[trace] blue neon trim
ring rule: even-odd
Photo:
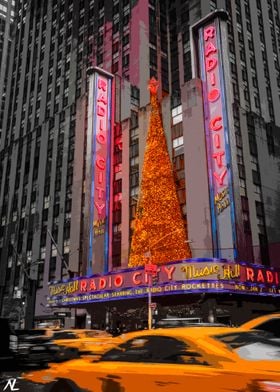
[[[112,136],[111,111],[112,84],[112,80],[108,78],[108,95],[107,118],[107,139],[106,174],[106,219],[105,223],[104,244],[104,260],[103,273],[107,273],[109,269],[109,227],[110,221],[109,223],[110,201],[110,185],[111,175],[110,177],[111,171],[111,140]]]
[[[229,129],[228,112],[226,102],[226,87],[224,79],[224,68],[222,54],[222,46],[221,37],[220,24],[219,21],[216,25],[218,34],[217,39],[218,53],[219,61],[219,65],[220,83],[222,99],[222,104],[223,122],[225,146],[227,163],[228,175],[228,185],[230,197],[230,207],[231,223],[232,231],[233,247],[234,259],[236,260],[238,256],[237,245],[236,220],[235,222],[235,209],[233,189],[232,172],[232,161],[229,140]]]
[[[207,156],[209,195],[210,203],[211,225],[212,236],[213,250],[213,256],[217,258],[221,257],[220,253],[218,237],[217,223],[215,209],[214,196],[213,173],[213,169],[211,157],[211,148],[212,144],[209,129],[208,123],[209,119],[209,104],[207,98],[207,89],[205,67],[205,61],[203,39],[203,28],[201,28],[199,32],[199,40],[200,60],[200,64],[201,76],[203,91],[204,122],[205,138],[206,142]]]
[[[88,256],[87,275],[91,275],[93,271],[92,259],[93,253],[93,233],[94,211],[94,166],[96,151],[96,99],[95,99],[97,88],[97,77],[95,73],[94,78],[93,89],[94,87],[93,96],[93,104],[92,127],[92,135],[91,148],[92,146],[91,155],[92,159],[91,160],[91,167],[90,171],[91,173],[90,177],[91,177],[90,200],[90,210],[89,233],[89,249]]]

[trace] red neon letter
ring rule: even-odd
[[[216,77],[214,73],[211,73],[210,76],[211,85],[214,86],[216,85]]]
[[[100,171],[98,174],[98,183],[101,184],[102,184],[104,176],[103,175],[103,171]]]
[[[107,98],[105,94],[103,93],[99,94],[99,95],[97,99],[98,102],[101,102],[105,104],[106,106],[107,104]]]
[[[209,90],[208,96],[208,100],[211,102],[215,102],[220,96],[220,90],[217,88],[213,88],[210,92]]]
[[[117,275],[114,280],[114,284],[117,288],[118,287],[122,286],[123,282],[123,276],[121,275]]]
[[[96,287],[94,279],[91,279],[90,282],[89,287],[89,291],[96,290]]]
[[[210,26],[205,29],[204,30],[204,40],[206,41],[210,38],[214,38],[215,34],[215,28],[214,26]]]
[[[221,129],[222,129],[223,125],[221,124],[217,124],[222,121],[222,117],[221,116],[218,116],[214,117],[214,118],[210,120],[210,129],[213,131],[217,131]]]
[[[266,271],[266,275],[267,281],[268,283],[272,283],[273,281],[273,275],[271,271]]]
[[[218,167],[222,167],[223,166],[222,159],[222,158],[225,154],[225,152],[223,151],[219,152],[217,152],[212,154],[212,156],[216,161],[216,165],[217,163]]]
[[[264,278],[263,274],[261,270],[258,270],[257,281],[258,282],[264,282]]]
[[[96,166],[101,170],[105,170],[105,158],[98,155],[96,159]]]
[[[106,286],[106,279],[104,278],[100,278],[99,281],[99,289],[104,289]]]
[[[80,283],[80,291],[86,291],[87,283],[87,281],[85,280],[81,280]]]
[[[254,282],[254,270],[251,268],[246,267],[246,280]]]
[[[175,271],[175,266],[171,266],[170,268],[165,266],[164,265],[164,269],[167,274],[169,280],[172,280],[174,271]]]
[[[98,199],[103,199],[104,194],[105,190],[104,189],[100,187],[96,187],[96,189],[98,192]]]
[[[107,81],[103,80],[105,79],[100,79],[99,77],[98,82],[98,89],[103,89],[101,90],[106,91],[107,85]]]
[[[97,105],[97,115],[103,117],[104,117],[105,113],[105,108],[103,106]]]
[[[134,272],[132,279],[134,284],[137,285],[141,284],[142,282],[141,280],[137,280],[137,277],[141,276],[141,272],[136,272],[135,274]]]
[[[215,46],[212,42],[211,42],[207,43],[207,44],[205,48],[205,56],[208,57],[208,55],[212,53],[216,53],[217,50]]]
[[[100,204],[99,205],[96,201],[94,202],[96,209],[97,207],[99,217],[101,215],[103,210],[105,206],[105,205],[104,203]]]
[[[106,144],[106,136],[102,133],[98,133],[96,138],[99,143],[102,144]]]
[[[215,135],[214,133],[214,144],[215,148],[219,149],[221,147],[220,144],[220,136],[217,132]]]
[[[214,176],[220,186],[224,185],[223,184],[223,181],[225,176],[227,172],[227,169],[223,169],[225,170],[220,174],[222,175],[220,175],[215,172],[214,171]]]
[[[105,119],[103,118],[99,118],[99,130],[102,131],[106,128],[104,128]]]
[[[205,63],[206,65],[206,71],[209,72],[213,70],[217,65],[217,59],[215,58],[209,58],[209,59],[207,58]]]

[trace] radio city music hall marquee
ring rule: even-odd
[[[48,302],[49,306],[65,306],[77,303],[91,302],[131,298],[144,297],[149,290],[155,295],[182,294],[186,293],[207,292],[224,292],[245,293],[269,295],[280,295],[280,269],[276,269],[244,263],[237,263],[225,260],[209,259],[190,259],[164,265],[158,266],[157,271],[158,280],[156,285],[152,287],[151,280],[151,276],[147,273],[143,267],[125,270],[115,273],[110,273],[102,275],[94,275],[90,277],[72,279],[72,280],[50,284],[49,289],[49,298]]]

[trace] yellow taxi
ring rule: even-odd
[[[268,334],[261,331],[250,331],[239,328],[215,327],[201,327],[147,330],[130,333],[121,336],[123,342],[106,352],[97,359],[90,356],[60,364],[52,364],[48,369],[30,372],[23,375],[25,380],[34,384],[46,384],[47,391],[52,392],[90,391],[97,392],[177,392],[195,391],[200,392],[206,391],[213,392],[259,392],[264,391],[275,392],[280,390],[280,344]]]
[[[49,333],[50,338],[58,345],[62,346],[67,347],[77,348],[81,353],[102,353],[111,347],[120,342],[119,338],[115,338],[110,334],[105,331],[101,330],[83,329],[71,329],[67,330],[51,330]]]
[[[270,313],[272,314],[267,314],[253,319],[241,325],[242,328],[250,330],[251,329],[255,329],[264,331],[272,333],[276,338],[280,338],[280,313]]]

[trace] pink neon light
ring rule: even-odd
[[[215,36],[215,34],[216,30],[214,26],[208,26],[208,27],[204,29],[204,40],[207,41],[208,41],[209,38],[214,38]]]
[[[208,99],[211,103],[212,102],[218,101],[216,100],[220,98],[220,90],[216,88],[213,88],[213,89],[209,91],[208,95]]]
[[[222,118],[221,116],[217,116],[213,118],[210,121],[210,129],[214,131],[217,131],[222,129],[223,125],[221,124]],[[218,123],[220,124],[217,124]]]
[[[217,45],[217,37],[215,25],[209,25],[204,28],[203,34],[204,40],[204,50],[206,75],[207,95],[210,116],[209,127],[211,138],[211,149],[212,169],[214,184],[214,193],[219,192],[219,188],[228,185],[228,172],[225,159],[225,141],[223,127],[222,107],[220,86],[219,67],[219,61]]]
[[[105,222],[106,214],[106,191],[107,147],[107,143],[108,137],[107,133],[108,109],[108,80],[104,77],[98,75],[96,101],[96,137],[95,142],[96,156],[95,160],[94,197],[94,202],[95,212],[94,214],[95,224],[98,217],[98,221]]]
[[[210,54],[215,53],[217,52],[217,48],[215,46],[212,42],[209,42],[206,46],[205,51],[205,55],[207,58]]]

